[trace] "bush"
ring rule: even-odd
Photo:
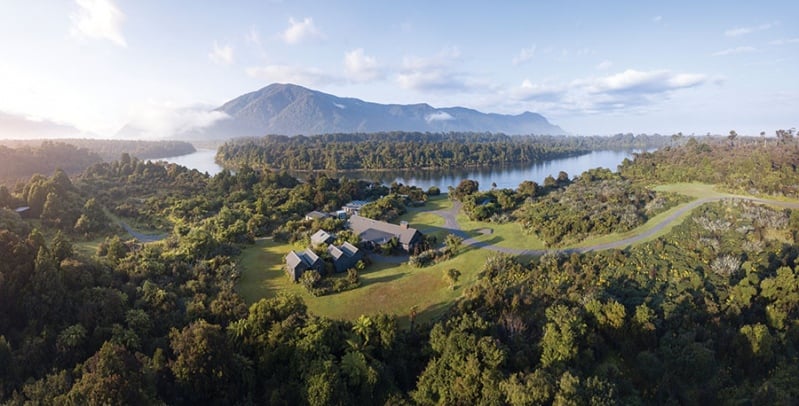
[[[411,256],[408,263],[412,266],[418,268],[424,267],[440,261],[442,261],[451,258],[451,254],[447,248],[440,250],[434,249],[430,249],[423,251],[416,255]]]

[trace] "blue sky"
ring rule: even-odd
[[[0,15],[0,112],[69,124],[101,136],[110,136],[129,121],[146,129],[155,137],[188,126],[203,126],[220,117],[206,111],[237,96],[275,82],[294,83],[333,94],[384,103],[428,103],[436,107],[459,105],[489,112],[509,113],[538,112],[574,134],[651,133],[726,133],[733,129],[751,135],[797,126],[799,41],[799,1],[728,2],[575,2],[367,1],[238,1],[222,2],[119,0],[75,0],[51,1],[5,0]]]

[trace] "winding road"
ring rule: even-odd
[[[440,210],[429,212],[443,218],[445,222],[443,228],[448,229],[454,234],[464,239],[463,245],[478,248],[484,248],[499,252],[516,255],[539,256],[549,252],[554,253],[582,253],[594,251],[623,248],[642,241],[660,232],[687,212],[707,203],[725,200],[739,200],[794,209],[799,209],[799,203],[782,201],[735,195],[727,195],[702,198],[692,201],[681,206],[675,211],[649,229],[631,237],[615,241],[582,247],[546,250],[532,249],[523,249],[500,247],[484,241],[479,241],[467,234],[455,219],[461,208],[461,203],[454,200],[451,208],[444,210]]]

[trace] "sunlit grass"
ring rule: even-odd
[[[398,315],[405,324],[411,308],[418,308],[418,321],[432,320],[443,314],[461,294],[463,290],[477,281],[479,272],[487,257],[494,254],[491,250],[463,246],[459,255],[452,259],[426,268],[413,268],[405,263],[397,264],[382,262],[373,263],[360,276],[361,286],[353,290],[315,298],[299,284],[291,282],[283,269],[285,255],[292,249],[300,250],[306,247],[259,239],[254,246],[244,250],[240,258],[242,275],[236,289],[249,304],[285,292],[298,295],[304,299],[310,311],[318,315],[337,319],[352,320],[363,314],[385,313]],[[498,224],[472,221],[462,214],[458,214],[457,219],[462,229],[477,240],[501,247],[519,249],[545,249],[544,244],[535,237],[525,234],[518,223]],[[445,197],[437,197],[422,207],[413,208],[400,219],[409,222],[411,226],[435,235],[442,241],[449,231],[443,228],[444,219],[430,212],[451,208],[452,202]],[[651,218],[646,224],[628,232],[611,234],[586,240],[577,245],[583,247],[626,239],[650,230],[685,205],[684,204],[672,208]],[[656,190],[679,193],[697,198],[733,196],[714,189],[713,185],[686,183],[657,186]],[[444,272],[452,267],[463,273],[455,290],[450,290],[443,279]],[[688,211],[666,226],[659,232],[639,242],[645,242],[666,234],[690,215]]]
[[[479,241],[491,240],[492,244],[499,247],[517,249],[546,249],[544,243],[534,235],[526,234],[519,222],[513,221],[503,224],[475,221],[470,220],[465,214],[459,212],[457,220],[461,228]]]
[[[372,263],[360,276],[361,286],[353,290],[315,298],[299,284],[291,282],[283,269],[283,258],[290,249],[300,249],[291,245],[267,240],[258,240],[254,246],[244,250],[240,258],[242,274],[236,289],[248,304],[263,298],[273,297],[282,292],[299,295],[305,302],[312,313],[330,318],[352,320],[363,314],[387,313],[399,315],[405,324],[412,307],[418,308],[418,321],[431,320],[443,314],[466,287],[474,283],[485,259],[492,253],[487,250],[472,250],[462,247],[461,254],[451,259],[426,268],[414,268],[406,264]],[[458,269],[462,273],[455,290],[451,290],[443,280],[444,271],[451,268]]]
[[[731,196],[731,194],[718,190],[716,186],[711,184],[698,183],[694,182],[695,183],[675,183],[662,185],[658,185],[652,188],[656,191],[669,192],[676,193],[696,198],[707,198]]]

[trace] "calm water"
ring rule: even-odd
[[[201,172],[214,176],[222,170],[222,167],[216,164],[215,160],[216,150],[208,149],[198,149],[196,152],[189,154],[174,157],[162,158],[161,160],[178,164],[191,169],[196,169]]]
[[[498,188],[516,189],[523,180],[531,180],[541,184],[549,174],[556,178],[560,171],[566,171],[571,178],[591,168],[602,167],[616,171],[619,164],[626,158],[631,158],[635,150],[609,151],[595,151],[581,156],[558,159],[536,164],[515,165],[491,168],[471,168],[452,170],[428,170],[382,171],[378,172],[366,171],[340,172],[335,176],[374,180],[386,184],[394,182],[417,186],[426,189],[434,185],[446,191],[449,185],[455,187],[462,179],[472,179],[478,181],[481,190],[489,190],[494,182]],[[204,149],[191,154],[162,159],[214,175],[223,169],[213,161],[216,151]],[[305,174],[299,173],[294,175],[302,178]]]
[[[478,181],[481,190],[488,190],[492,188],[492,183],[496,183],[496,188],[505,188],[516,189],[523,180],[530,180],[543,184],[544,179],[551,174],[555,178],[560,171],[566,171],[571,178],[589,169],[603,167],[616,171],[619,164],[626,158],[632,159],[633,153],[638,151],[628,151],[595,151],[581,156],[551,160],[545,162],[533,164],[514,165],[489,168],[474,168],[439,170],[394,171],[376,172],[361,171],[344,176],[376,180],[388,185],[394,182],[417,186],[425,189],[435,185],[445,192],[449,186],[455,187],[464,179],[470,179]]]

